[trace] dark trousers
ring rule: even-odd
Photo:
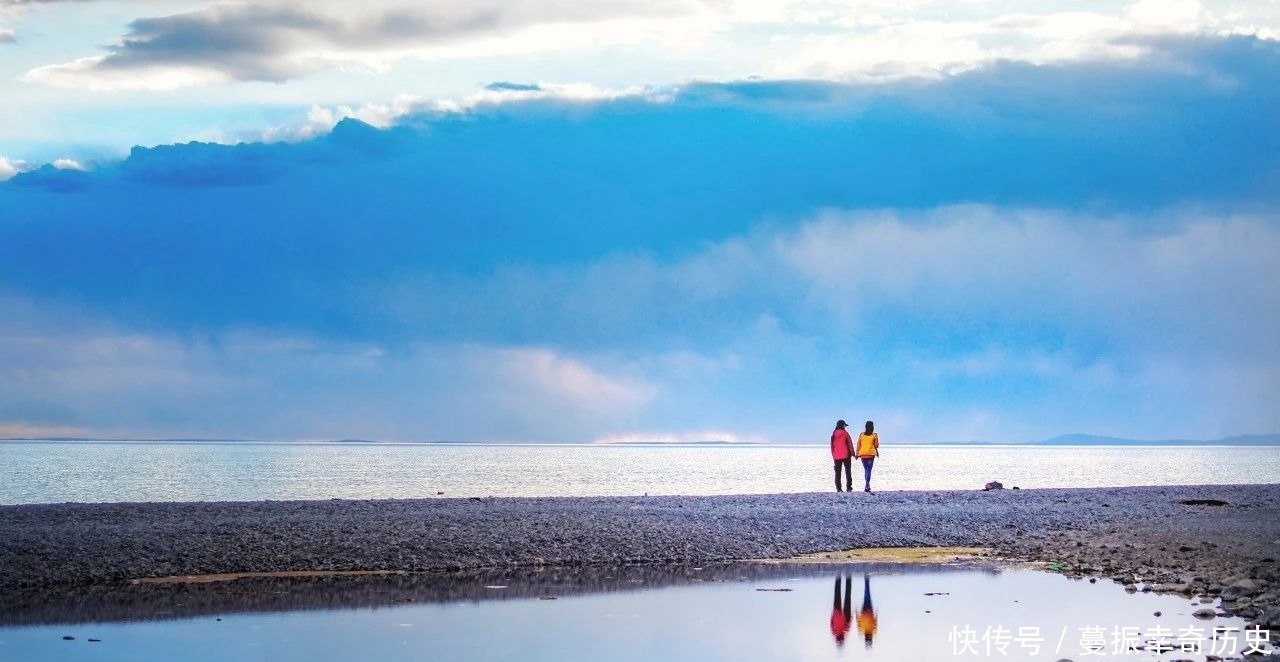
[[[864,469],[865,483],[866,487],[869,488],[874,461],[875,457],[860,458]]]
[[[845,482],[845,489],[852,490],[851,473],[851,458],[846,458],[841,460],[834,460],[835,484],[837,491],[842,491],[841,486],[841,468],[843,467]]]
[[[851,577],[845,577],[844,582],[844,592],[843,605],[841,601],[841,582],[839,576],[835,580],[833,606],[833,610],[841,610],[844,616],[847,621],[852,620],[851,600],[852,590]]]

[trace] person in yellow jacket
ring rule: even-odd
[[[864,470],[865,483],[864,492],[871,492],[870,483],[874,459],[879,456],[879,442],[878,435],[874,430],[874,422],[869,420],[865,424],[865,431],[859,435],[855,448],[855,455],[862,463]]]

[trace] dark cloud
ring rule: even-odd
[[[500,1],[415,3],[374,0],[354,9],[346,4],[341,12],[322,4],[271,2],[219,4],[189,13],[134,20],[119,43],[93,64],[49,65],[32,71],[33,80],[45,80],[61,72],[81,77],[156,68],[183,68],[212,73],[236,80],[279,82],[371,54],[448,44],[461,38],[555,21],[587,21],[639,14],[664,14],[685,11],[688,6],[679,0],[651,3],[620,1],[596,3],[567,3],[551,0],[517,3]]]
[[[503,91],[532,92],[541,91],[542,89],[538,84],[528,84],[503,81],[496,81],[485,85],[485,89],[492,91]]]

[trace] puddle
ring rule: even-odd
[[[0,661],[156,660],[304,660],[318,662],[346,660],[747,660],[1062,659],[1204,660],[1210,654],[1228,657],[1248,648],[1251,638],[1240,618],[1196,619],[1191,613],[1206,606],[1178,596],[1125,593],[1118,585],[1074,580],[1050,573],[967,564],[806,563],[660,567],[554,569],[525,573],[492,571],[446,577],[410,574],[281,578],[253,577],[214,583],[137,585],[28,596],[0,596]],[[1175,649],[1157,654],[1149,643],[1155,637]],[[1101,655],[1084,655],[1088,648],[1101,649]],[[1235,628],[1216,636],[1213,628]]]

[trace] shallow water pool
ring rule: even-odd
[[[1191,613],[1206,606],[1182,597],[1125,592],[1110,581],[1094,584],[1039,571],[967,565],[819,564],[740,564],[702,567],[595,568],[518,573],[487,572],[449,577],[410,575],[241,580],[208,584],[103,588],[74,593],[6,598],[0,606],[0,660],[190,660],[555,660],[912,660],[1205,659],[1210,653],[1226,657],[1249,648],[1253,638],[1239,618],[1196,619]]]

